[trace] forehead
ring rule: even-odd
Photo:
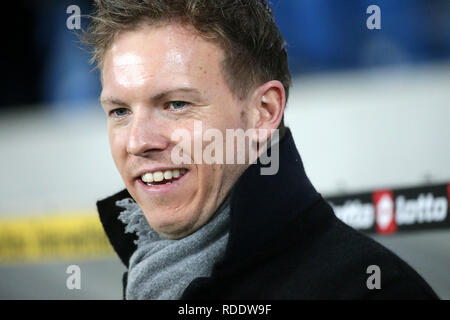
[[[224,57],[223,50],[217,45],[204,39],[189,27],[178,24],[174,25],[152,26],[143,24],[134,30],[119,32],[105,55],[102,73],[104,90],[115,90],[131,88],[136,89],[145,86],[159,87],[176,86],[190,86],[211,81],[217,84],[224,81],[221,66]]]

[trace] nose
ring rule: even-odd
[[[142,111],[135,111],[133,115],[132,122],[130,125],[127,143],[127,153],[136,156],[149,156],[151,153],[163,151],[169,147],[169,141],[164,134],[164,127],[161,122],[148,112]]]

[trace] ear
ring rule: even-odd
[[[253,120],[253,127],[258,133],[255,142],[265,142],[270,137],[273,130],[278,128],[283,117],[285,106],[285,98],[286,96],[284,87],[280,81],[273,80],[262,85],[255,90],[252,103],[253,108],[252,112]]]

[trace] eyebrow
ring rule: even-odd
[[[199,90],[193,88],[183,87],[182,88],[178,88],[165,91],[161,92],[162,93],[157,94],[149,99],[153,102],[158,102],[164,99],[173,94],[180,93],[187,93],[196,96],[196,98],[200,98],[201,94]]]
[[[126,106],[127,104],[118,99],[114,98],[106,98],[104,99],[100,99],[99,103],[100,102],[103,105],[109,104],[109,105]]]
[[[156,103],[167,98],[168,97],[173,94],[180,93],[186,93],[191,94],[195,96],[198,100],[201,96],[201,95],[200,91],[196,89],[187,87],[181,87],[183,88],[179,88],[167,90],[157,94],[151,97],[150,100],[151,102]],[[100,99],[100,103],[102,104],[106,104],[122,106],[127,106],[128,104],[116,98],[111,97],[109,98]]]

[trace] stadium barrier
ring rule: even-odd
[[[450,184],[440,184],[438,185],[423,186],[408,188],[375,190],[371,192],[340,196],[326,197],[326,199],[334,209],[336,216],[349,225],[358,230],[369,233],[388,234],[392,234],[399,231],[422,230],[450,227],[449,207],[450,199]]]
[[[115,254],[105,234],[96,212],[66,212],[25,216],[22,215],[18,218],[0,218],[0,264],[4,264],[69,259],[82,259],[110,257]],[[325,197],[335,211],[337,217],[347,224],[356,229],[366,233],[391,234],[402,231],[450,228],[449,206],[450,198],[450,183],[437,185],[398,189],[386,189],[363,193],[341,196]]]

